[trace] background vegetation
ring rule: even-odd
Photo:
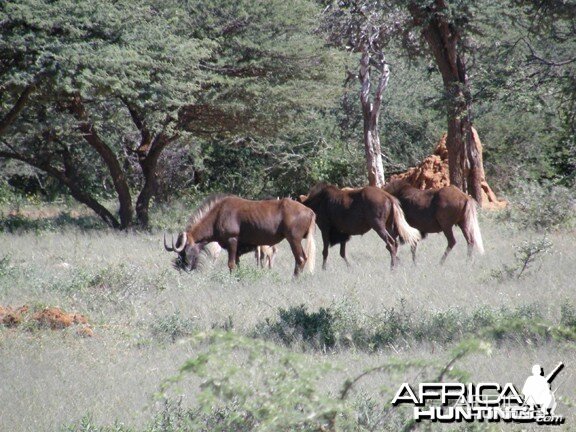
[[[345,186],[366,184],[362,140],[362,120],[357,73],[360,53],[346,44],[346,30],[361,24],[362,1],[334,3],[332,7],[345,12],[335,17],[325,13],[325,5],[306,0],[294,2],[214,1],[162,2],[116,2],[111,10],[106,1],[80,5],[67,1],[4,2],[0,8],[2,62],[0,69],[0,156],[2,193],[30,194],[47,201],[69,196],[91,207],[111,227],[150,226],[149,206],[218,191],[235,193],[254,198],[301,194],[320,179]],[[466,64],[473,106],[472,119],[484,143],[484,161],[490,183],[502,194],[515,190],[518,181],[573,187],[576,167],[574,6],[571,2],[517,1],[503,2],[447,2],[451,23],[462,31],[460,49]],[[369,10],[378,17],[378,31],[385,35],[380,47],[392,72],[383,99],[380,131],[386,173],[403,170],[431,152],[446,127],[446,99],[440,74],[407,11],[411,4],[376,2]]]

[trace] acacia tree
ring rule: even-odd
[[[553,134],[557,140],[552,150],[552,164],[560,181],[568,185],[573,185],[576,180],[576,42],[574,36],[576,29],[576,4],[572,2],[565,2],[534,0],[512,0],[512,5],[523,12],[514,18],[514,24],[522,33],[522,41],[516,45],[517,49],[523,49],[522,68],[526,75],[522,80],[522,84],[530,83],[529,88],[541,97],[547,96],[553,100],[561,127],[559,133]]]
[[[347,47],[356,48],[369,45],[358,44],[351,35],[373,35],[376,30],[381,45],[393,40],[402,45],[408,56],[425,54],[414,39],[414,30],[420,31],[441,73],[444,85],[448,130],[447,142],[451,183],[469,193],[481,203],[482,158],[473,140],[472,127],[472,100],[464,56],[466,36],[470,28],[469,23],[473,15],[471,6],[464,2],[449,4],[446,0],[391,2],[382,1],[370,2],[360,0],[332,3],[328,10],[346,11],[329,22],[330,26],[337,29],[336,35],[344,35]],[[364,110],[365,126],[367,125],[366,114],[369,110]],[[373,60],[367,64],[378,64]],[[374,106],[378,105],[376,96]]]
[[[129,1],[110,2],[98,1],[82,3],[62,1],[48,2],[29,0],[4,3],[0,6],[1,39],[0,48],[2,60],[0,74],[2,89],[1,106],[8,112],[3,117],[1,157],[22,161],[54,177],[68,188],[73,197],[92,208],[109,226],[125,229],[132,224],[134,211],[131,192],[123,162],[124,152],[136,152],[144,177],[144,184],[138,196],[136,209],[140,225],[148,224],[148,206],[156,178],[154,170],[160,153],[165,146],[178,138],[178,112],[185,103],[194,100],[194,94],[199,88],[199,61],[210,53],[210,44],[192,37],[183,12],[177,2],[158,2],[151,0],[135,4]],[[104,167],[119,203],[119,218],[99,203],[87,180],[98,165]]]
[[[474,142],[472,130],[472,96],[468,79],[465,56],[467,31],[469,31],[473,13],[471,4],[459,1],[457,5],[445,0],[435,0],[431,1],[409,1],[407,7],[413,19],[413,23],[420,31],[429,48],[443,79],[445,95],[448,132],[447,141],[450,181],[453,185],[470,194],[481,204],[482,200],[481,182],[483,169],[482,164],[482,156]]]
[[[248,1],[230,2],[222,0],[189,2],[148,0],[135,4],[128,0],[83,2],[27,0],[3,2],[0,6],[0,87],[0,157],[20,160],[59,180],[76,199],[92,208],[109,226],[126,229],[134,222],[133,190],[139,190],[135,208],[139,224],[145,227],[149,222],[148,207],[156,189],[158,160],[167,146],[188,141],[192,135],[229,135],[243,131],[273,133],[296,114],[319,103],[305,95],[317,87],[314,83],[325,81],[328,74],[322,71],[327,64],[319,43],[315,45],[316,56],[298,49],[302,42],[313,40],[311,20],[316,7],[306,0],[290,3],[277,1],[254,4]],[[98,201],[93,179],[95,171],[105,176],[119,204],[119,218]],[[135,185],[129,182],[130,158],[137,160],[142,181]]]

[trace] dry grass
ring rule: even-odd
[[[389,268],[389,256],[382,242],[373,234],[351,240],[348,253],[354,265],[346,269],[335,248],[331,249],[327,271],[292,280],[293,259],[286,244],[282,242],[273,271],[257,269],[252,255],[242,257],[242,271],[230,277],[222,255],[214,265],[207,265],[201,273],[179,273],[171,268],[171,255],[163,250],[161,235],[74,230],[0,235],[0,305],[51,305],[87,315],[97,335],[87,339],[78,338],[73,331],[34,331],[0,328],[0,423],[5,431],[53,431],[91,412],[97,424],[111,424],[116,420],[135,427],[148,423],[156,406],[153,396],[162,380],[174,373],[186,359],[195,355],[198,349],[185,338],[172,344],[169,336],[216,328],[233,328],[237,333],[249,335],[267,318],[277,319],[278,309],[304,305],[311,311],[348,301],[359,315],[376,316],[383,310],[403,305],[416,316],[454,309],[471,312],[481,307],[514,309],[527,305],[538,308],[546,321],[557,325],[563,303],[576,306],[576,252],[574,231],[550,235],[554,250],[537,261],[521,279],[498,281],[491,273],[514,261],[514,246],[538,235],[514,230],[486,219],[482,224],[486,255],[467,263],[464,240],[459,232],[457,246],[444,267],[437,266],[446,243],[442,235],[431,235],[419,248],[419,265],[412,266],[408,247],[401,248],[402,266],[392,273]],[[567,366],[557,380],[564,383],[558,393],[567,400],[576,400],[576,353],[570,343],[557,341],[509,340],[494,345],[492,357],[472,355],[459,365],[470,372],[472,381],[514,382],[520,387],[535,362],[549,369],[562,360]],[[452,344],[408,341],[388,346],[373,353],[349,348],[323,353],[307,350],[311,364],[326,360],[337,366],[324,384],[326,391],[336,391],[346,378],[391,359],[423,358],[444,361]],[[407,379],[417,383],[420,378],[414,370],[400,376],[374,375],[363,381],[358,389],[383,399],[379,393],[382,386]],[[576,410],[564,402],[556,410],[567,417],[566,427],[573,427]],[[187,383],[184,402],[192,404],[197,382]],[[168,338],[157,337],[164,331]]]

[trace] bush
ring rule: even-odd
[[[517,184],[510,198],[510,206],[498,215],[500,219],[514,223],[521,229],[530,229],[538,231],[544,231],[571,226],[575,221],[576,196],[573,189],[572,190],[562,186],[550,184],[541,184],[534,182]]]
[[[276,322],[271,324],[269,320],[257,330],[258,333],[266,335],[268,337],[279,338],[281,342],[287,345],[291,345],[298,341],[303,341],[309,344],[315,348],[332,348],[336,341],[335,332],[333,327],[334,319],[332,312],[329,308],[320,308],[318,312],[309,313],[305,305],[284,309],[280,308],[278,312],[279,318]]]
[[[150,331],[155,338],[161,341],[175,342],[180,338],[192,335],[195,331],[195,325],[192,319],[181,316],[179,312],[176,312],[171,315],[163,316],[156,318],[150,325]]]
[[[563,305],[560,322],[556,323],[547,322],[540,311],[542,305],[534,304],[525,305],[514,309],[502,308],[493,310],[485,306],[469,311],[462,308],[455,308],[429,313],[407,309],[403,300],[397,308],[387,308],[373,316],[364,315],[353,303],[345,301],[328,308],[322,308],[317,312],[308,312],[304,305],[287,309],[280,309],[276,319],[267,319],[256,327],[253,336],[279,341],[289,346],[299,341],[313,349],[330,349],[351,347],[368,351],[383,349],[392,346],[408,346],[412,341],[421,342],[434,342],[445,344],[460,341],[469,337],[481,337],[500,342],[507,340],[531,340],[535,342],[542,342],[555,338],[572,340],[576,334],[576,313],[571,306]]]
[[[552,248],[552,244],[545,236],[540,239],[536,240],[525,241],[521,244],[515,247],[515,261],[513,265],[503,264],[501,269],[495,270],[491,272],[491,276],[500,282],[503,282],[512,279],[519,279],[531,269],[534,263],[544,255],[549,253]]]

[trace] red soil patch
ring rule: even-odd
[[[425,158],[418,166],[410,168],[403,173],[392,175],[390,180],[401,179],[405,179],[412,185],[420,189],[431,189],[441,188],[450,185],[448,159],[448,151],[446,147],[446,142],[447,134],[444,134],[440,139],[435,149],[433,154]],[[499,200],[487,182],[482,171],[482,179],[481,183],[483,199],[482,207],[489,209],[500,209],[506,207],[507,201],[503,200]],[[480,154],[482,154],[482,145],[477,131],[473,128],[473,134],[474,142]]]
[[[93,331],[90,326],[86,317],[82,315],[74,313],[70,314],[65,312],[59,308],[55,307],[51,307],[32,313],[29,312],[29,307],[25,305],[18,308],[6,307],[0,306],[0,322],[8,327],[16,327],[24,322],[32,322],[43,328],[49,328],[53,330],[63,329],[75,325],[81,325],[77,333],[82,336],[93,336]]]
[[[28,312],[28,306],[23,306],[19,308],[15,308],[7,307],[0,306],[0,323],[8,327],[15,327],[21,323],[23,319],[23,315]]]

